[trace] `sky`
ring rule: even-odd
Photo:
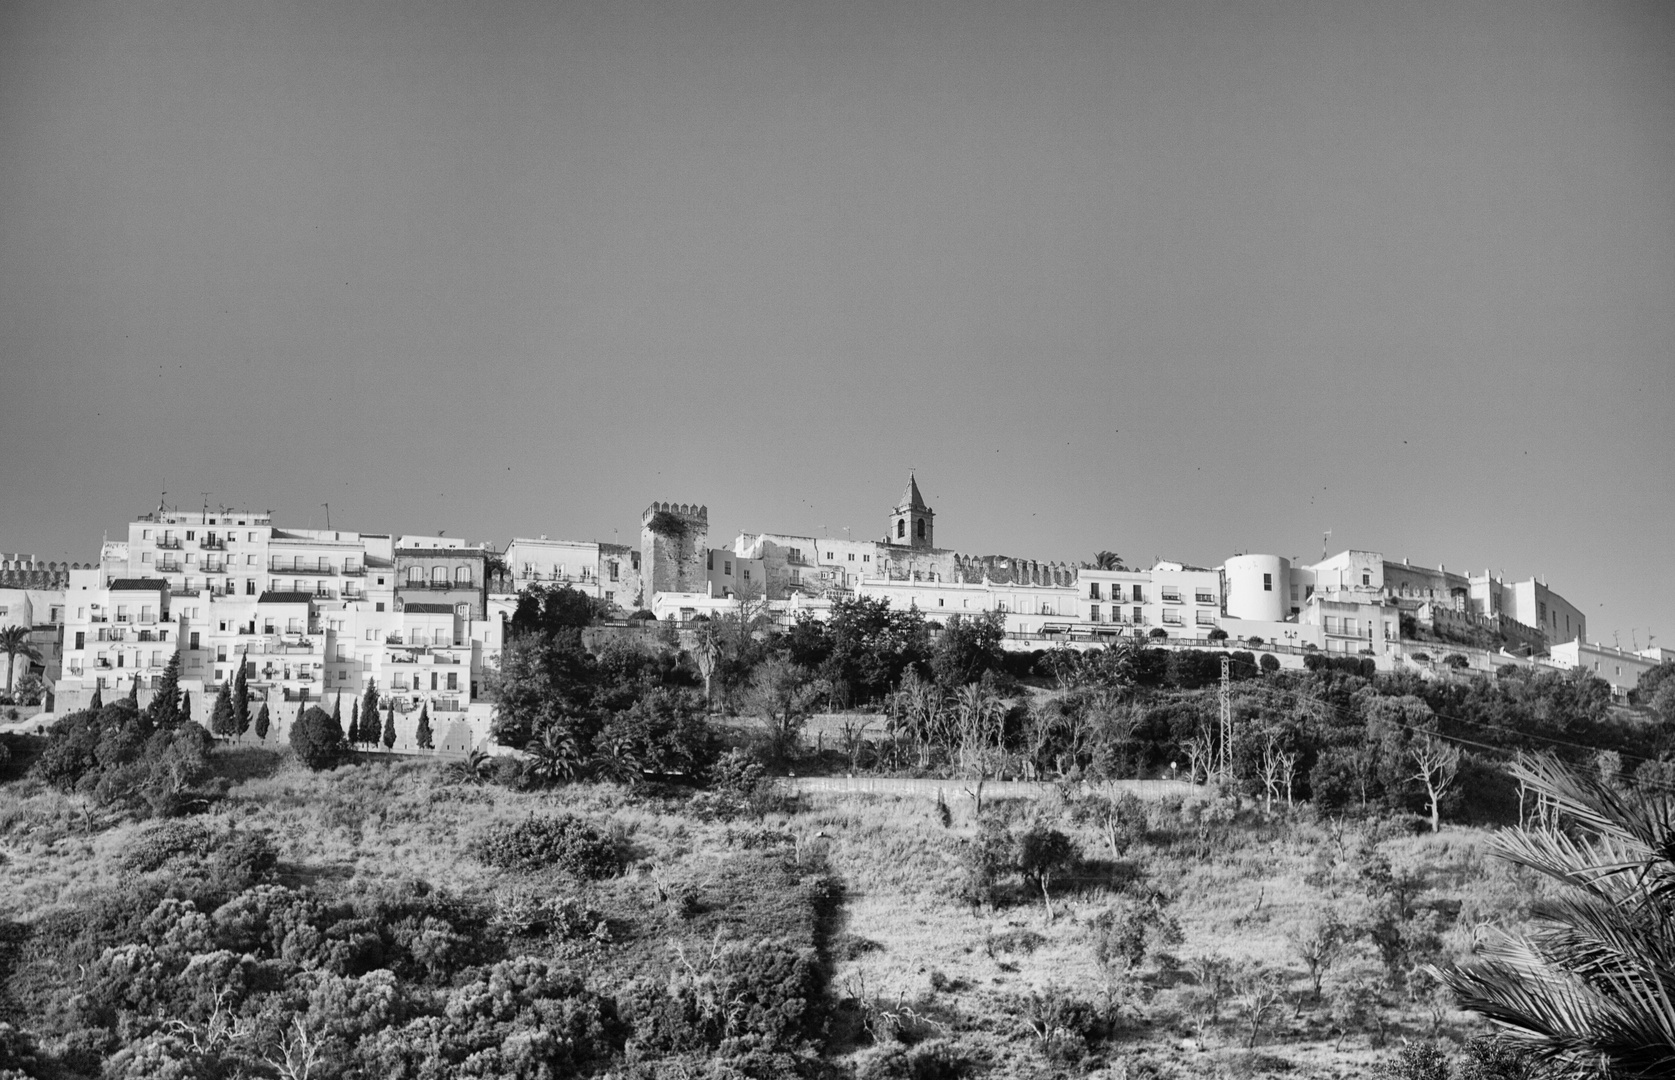
[[[1238,551],[1316,558],[1324,546],[1545,581],[1588,614],[1592,638],[1675,645],[1675,5],[1409,2],[723,2],[51,0],[0,5],[0,551],[91,561],[102,536],[159,504],[270,509],[281,524],[394,532],[632,540],[650,501],[705,503],[717,547],[741,530],[878,537],[911,469],[935,511],[938,546],[1048,560],[1087,560],[1098,550],[1214,565]]]

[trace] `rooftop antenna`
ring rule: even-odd
[[[157,511],[159,519],[164,515],[166,504],[166,486],[160,493],[159,506]],[[163,483],[166,485],[166,478]]]
[[[1638,652],[1639,650],[1637,632],[1637,628],[1631,628],[1631,641],[1634,651]]]
[[[209,506],[208,496],[210,492],[206,491],[201,493],[203,498],[202,522],[207,522],[207,517]]]
[[[326,527],[328,531],[331,530],[329,506],[329,502],[321,503],[325,510],[326,518]]]
[[[1327,529],[1323,535],[1322,560],[1324,561],[1327,557],[1329,540],[1332,535],[1332,529]]]

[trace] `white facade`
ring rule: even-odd
[[[1614,697],[1623,698],[1637,686],[1640,675],[1660,665],[1664,649],[1636,652],[1577,639],[1551,647],[1549,654],[1555,664],[1568,670],[1581,668],[1610,684]]]

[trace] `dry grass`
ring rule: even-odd
[[[264,829],[276,842],[289,881],[355,888],[390,879],[421,878],[446,891],[482,894],[507,887],[507,877],[469,857],[475,837],[493,823],[561,809],[609,823],[626,837],[634,859],[622,879],[581,888],[595,907],[636,928],[639,945],[617,957],[596,956],[598,975],[662,961],[675,934],[726,928],[725,921],[684,925],[668,915],[662,898],[681,885],[720,894],[743,886],[727,879],[729,861],[766,832],[812,869],[824,864],[842,879],[848,895],[833,975],[836,992],[895,1015],[917,1035],[945,1034],[999,1075],[1050,1074],[1026,1023],[1032,995],[1119,1003],[1124,1029],[1107,1049],[1109,1075],[1122,1075],[1120,1061],[1147,1062],[1161,1076],[1250,1076],[1341,1077],[1364,1075],[1383,1054],[1365,1032],[1351,1033],[1338,1051],[1325,1009],[1306,999],[1307,979],[1286,937],[1294,925],[1330,905],[1352,914],[1367,903],[1353,880],[1321,878],[1322,854],[1341,848],[1327,827],[1300,821],[1246,821],[1203,858],[1174,807],[1151,806],[1152,830],[1123,860],[1111,860],[1099,832],[1056,799],[993,808],[1016,821],[1041,820],[1072,835],[1086,855],[1104,857],[1104,867],[1057,891],[1051,920],[1037,896],[978,911],[957,899],[962,851],[977,828],[969,799],[950,804],[951,825],[943,826],[935,804],[919,798],[819,795],[760,822],[700,822],[683,811],[683,800],[605,786],[578,786],[540,794],[447,782],[434,761],[384,760],[321,774],[239,750],[221,762],[234,786],[206,820],[212,828]],[[1172,951],[1184,961],[1211,954],[1280,971],[1286,1000],[1253,1057],[1236,1022],[1212,1026],[1200,1038],[1180,1005],[1190,977],[1148,964],[1142,978],[1124,984],[1096,962],[1089,926],[1112,904],[1143,887],[1170,895],[1186,941]],[[0,917],[25,921],[78,894],[116,886],[115,859],[140,825],[106,823],[81,800],[24,780],[0,788]],[[1525,918],[1539,886],[1485,855],[1486,833],[1465,829],[1385,841],[1381,847],[1396,867],[1422,876],[1421,900],[1439,897],[1460,901],[1462,916],[1443,941],[1456,956],[1470,947],[1471,927],[1487,921],[1515,926]],[[1425,1002],[1393,1000],[1391,1034],[1428,1032],[1433,1019]],[[1465,1017],[1444,1016],[1443,1032],[1463,1038]],[[1353,963],[1367,969],[1376,959],[1364,946]]]

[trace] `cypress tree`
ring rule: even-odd
[[[417,726],[416,737],[417,744],[424,749],[433,749],[433,737],[428,712],[428,702],[422,706]]]
[[[187,722],[192,720],[192,701],[190,691],[188,690],[182,692],[179,710],[180,719],[182,723]]]
[[[334,706],[331,715],[332,720],[338,724],[341,730],[341,692],[340,690],[334,699]]]
[[[214,735],[225,737],[234,734],[234,720],[229,683],[223,682],[217,695],[212,714],[211,730]]]
[[[130,692],[126,700],[138,711],[138,693],[140,676],[136,673],[131,684]]]
[[[97,711],[103,708],[102,693],[102,687],[97,685],[87,708],[91,711]]]
[[[240,655],[238,669],[233,682],[232,695],[233,729],[240,737],[249,730],[251,721],[249,708],[246,670],[247,652]]]
[[[389,705],[383,730],[383,744],[387,750],[392,749],[396,742],[396,733],[394,717],[394,706],[392,701]]]
[[[360,742],[364,744],[375,744],[377,740],[378,698],[375,679],[369,678],[361,703],[360,714],[364,719],[360,731]]]
[[[149,717],[157,728],[171,729],[179,725],[182,719],[179,708],[180,652],[171,655],[147,710]]]
[[[254,727],[258,739],[264,740],[270,728],[270,716],[268,704],[264,701],[255,718]]]
[[[351,718],[345,734],[345,742],[352,747],[360,742],[359,717],[359,701],[352,702]]]

